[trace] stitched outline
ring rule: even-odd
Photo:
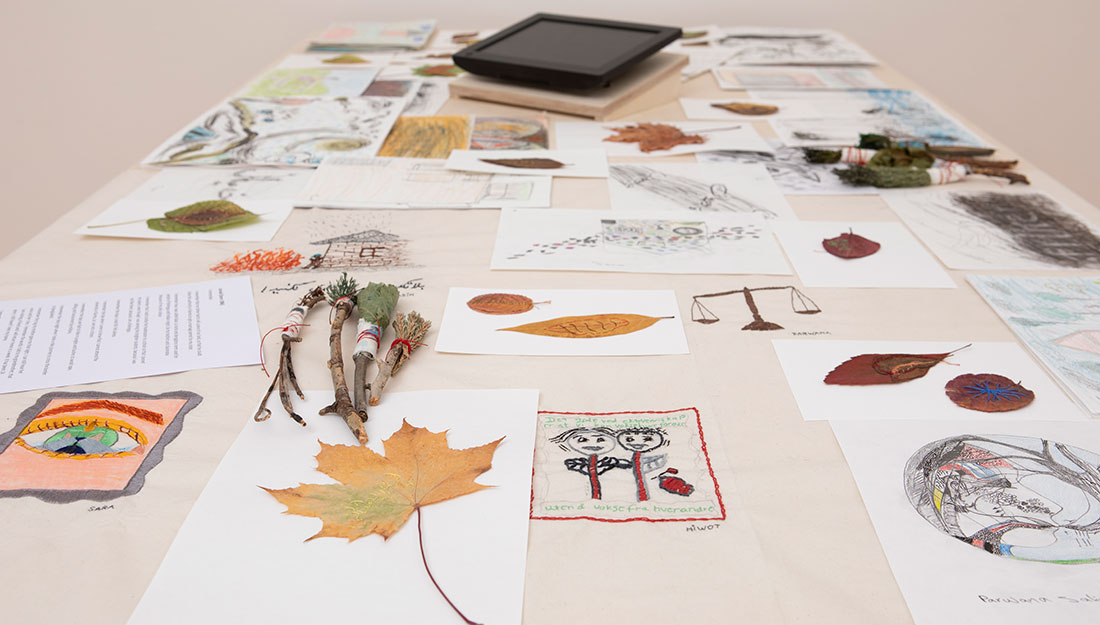
[[[538,415],[561,415],[602,416],[636,414],[666,414],[689,411],[694,412],[702,450],[718,501],[721,513],[721,517],[661,519],[654,519],[643,517],[635,517],[623,519],[610,519],[585,516],[565,517],[534,516],[534,493],[533,489],[534,469],[532,471],[532,486],[528,517],[532,520],[565,521],[572,520],[587,520],[611,523],[619,523],[639,521],[653,523],[704,521],[723,521],[727,519],[727,514],[721,494],[718,481],[714,473],[701,423],[701,415],[698,409],[693,407],[679,409],[659,411],[627,411],[605,412],[574,412],[539,410]]]

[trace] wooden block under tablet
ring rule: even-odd
[[[467,74],[452,81],[449,86],[451,94],[461,97],[588,117],[599,121],[618,118],[672,101],[679,97],[682,68],[688,64],[688,56],[668,53],[658,53],[643,61],[607,86],[588,90],[556,90]]]

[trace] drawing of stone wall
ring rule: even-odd
[[[313,242],[312,245],[324,245],[328,246],[316,268],[326,269],[371,268],[405,265],[405,241],[395,235],[374,229]]]

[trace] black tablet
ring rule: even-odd
[[[587,89],[608,84],[611,80],[681,36],[681,28],[574,17],[539,13],[457,53],[453,57],[455,64],[473,74],[513,81],[538,84],[561,89]]]

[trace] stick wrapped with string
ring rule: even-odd
[[[392,322],[397,335],[392,343],[384,361],[380,366],[376,377],[370,386],[370,406],[378,405],[382,391],[390,378],[397,372],[415,349],[424,345],[422,341],[431,326],[431,322],[423,318],[419,313],[413,311],[406,315],[400,315]]]
[[[304,427],[306,423],[303,418],[294,411],[290,397],[289,388],[293,389],[300,399],[306,399],[297,382],[292,363],[291,350],[293,343],[301,341],[301,328],[305,325],[304,321],[310,310],[318,303],[325,300],[324,290],[319,286],[306,293],[288,313],[283,326],[274,329],[281,330],[282,346],[280,350],[279,365],[254,417],[254,421],[264,421],[272,415],[266,405],[275,388],[279,387],[279,394],[282,405],[290,417]],[[261,340],[261,367],[263,365]]]
[[[399,298],[399,292],[396,286],[391,284],[371,282],[357,293],[357,301],[359,314],[357,340],[353,354],[354,370],[353,387],[355,408],[362,416],[367,414],[369,391],[366,378],[368,368],[376,359],[384,329],[389,325]]]

